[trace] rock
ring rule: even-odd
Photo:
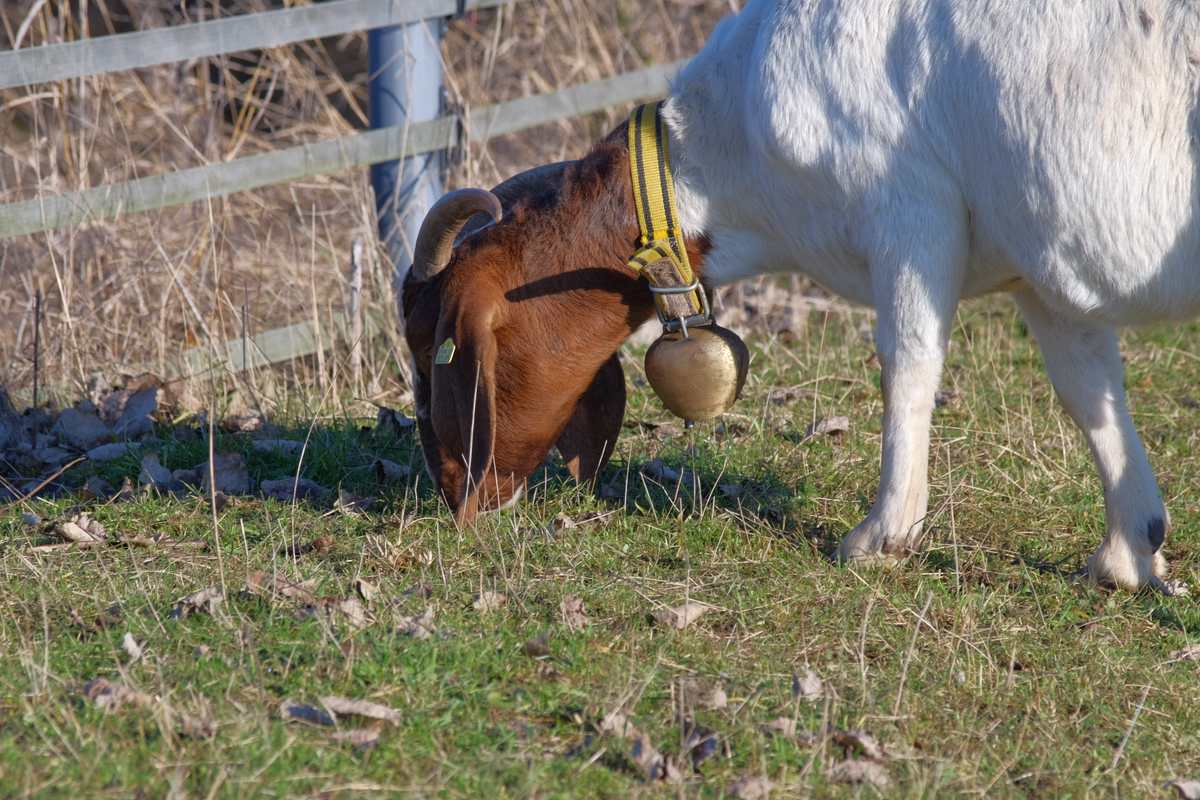
[[[33,456],[41,462],[51,467],[57,467],[67,462],[71,458],[71,454],[67,451],[56,447],[47,447],[33,451]]]
[[[202,484],[202,479],[200,471],[196,469],[176,469],[171,472],[171,479],[173,483],[183,486],[194,488],[199,488]]]
[[[114,434],[119,437],[130,439],[139,437],[151,432],[153,428],[152,414],[157,410],[159,391],[157,387],[150,387],[137,392],[128,397],[121,414],[114,427]]]
[[[11,403],[6,390],[0,387],[0,449],[8,448],[9,444],[17,439],[21,430],[21,420]]]
[[[219,453],[213,458],[211,471],[207,462],[196,467],[201,471],[202,489],[206,492],[210,491],[210,481],[215,476],[215,489],[227,495],[244,495],[249,493],[250,485],[249,477],[243,456],[239,453]]]
[[[109,462],[120,458],[126,455],[130,452],[129,445],[122,443],[110,443],[91,448],[86,454],[89,461],[100,463]]]
[[[304,450],[304,441],[281,439],[260,439],[254,440],[251,444],[252,448],[257,452],[264,453],[277,453],[287,455],[298,456]]]
[[[139,484],[152,486],[161,489],[168,489],[172,484],[172,472],[160,464],[158,453],[148,453],[143,457],[138,478]]]
[[[111,436],[111,431],[94,412],[80,410],[76,408],[70,408],[62,412],[52,430],[60,439],[80,450],[88,450]]]
[[[261,490],[264,496],[288,503],[292,503],[293,499],[318,503],[323,501],[330,495],[330,490],[314,481],[304,478],[290,477],[276,480],[265,480],[261,482]]]

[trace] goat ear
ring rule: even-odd
[[[559,437],[557,447],[572,475],[581,482],[594,481],[611,457],[622,422],[626,400],[625,380],[618,356],[614,355],[603,364],[588,388],[580,398],[571,417]]]
[[[488,470],[492,467],[495,436],[495,370],[497,346],[488,315],[475,314],[469,308],[459,312],[455,318],[440,320],[437,335],[438,349],[432,367],[431,415],[433,428],[441,444],[452,458],[463,467],[459,496],[453,499],[456,517],[461,524],[470,521],[479,509],[480,495]]]

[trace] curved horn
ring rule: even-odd
[[[413,279],[420,281],[429,280],[448,264],[452,255],[455,238],[469,219],[477,213],[487,213],[497,222],[503,216],[500,200],[493,193],[481,189],[469,188],[453,191],[440,198],[428,212],[420,228],[414,250],[412,269]]]

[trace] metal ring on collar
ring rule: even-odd
[[[684,294],[695,291],[700,288],[700,280],[696,279],[693,283],[687,286],[679,287],[659,287],[652,285],[648,285],[649,290],[655,294]]]

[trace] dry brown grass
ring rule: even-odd
[[[42,381],[60,402],[76,398],[97,370],[113,376],[146,368],[160,373],[183,350],[291,323],[316,319],[327,332],[331,315],[345,304],[350,243],[359,235],[374,244],[373,206],[365,169],[86,226],[0,241],[0,375],[0,382],[22,400],[31,399],[35,293],[45,295],[41,356]],[[202,60],[0,92],[0,203],[29,199],[195,166],[346,134],[366,125],[366,35],[361,33],[256,53]],[[468,107],[555,89],[693,53],[718,19],[737,5],[731,0],[661,0],[651,3],[550,0],[480,13],[450,23],[444,46],[449,94],[455,103]],[[20,45],[24,47],[265,9],[265,0],[208,0],[181,12],[168,0],[49,0],[36,11]],[[471,146],[452,170],[451,182],[487,185],[530,165],[580,154],[629,110],[614,110]],[[253,378],[264,403],[286,403],[286,387],[299,383],[324,389],[327,396],[378,399],[404,391],[393,336],[369,348],[364,385],[346,386],[345,348]],[[371,246],[364,304],[395,330],[388,275]],[[35,2],[22,0],[0,7],[4,44],[9,47]]]

